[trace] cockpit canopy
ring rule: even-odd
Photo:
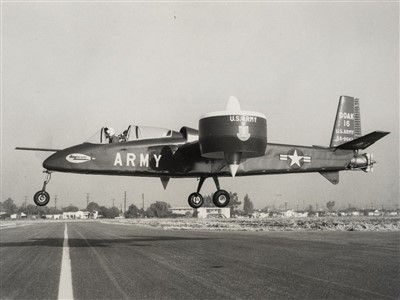
[[[108,127],[103,127],[92,136],[92,137],[86,141],[90,143],[95,143],[106,144],[112,142],[124,142],[129,141],[149,139],[168,138],[175,137],[179,138],[183,138],[185,136],[180,132],[179,132],[163,128],[143,126],[130,125],[126,130],[119,134],[115,132],[112,128]],[[112,134],[110,137],[110,133]]]
[[[131,125],[130,127],[129,125],[126,141],[138,140],[143,139],[159,138],[172,137],[182,137],[182,135],[178,132],[171,130],[163,128],[152,127],[142,126],[135,126]]]

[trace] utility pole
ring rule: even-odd
[[[24,196],[24,204],[26,208],[27,205],[27,196]]]
[[[116,206],[114,205],[115,201],[115,200],[116,199],[112,199],[112,203],[113,203],[112,207]]]
[[[90,196],[91,193],[86,193],[87,207],[88,207]]]
[[[126,207],[127,193],[128,192],[124,191],[124,214],[126,211]]]
[[[55,209],[57,209],[57,205],[58,195],[55,195],[55,200],[54,198],[55,204]]]
[[[275,212],[275,205],[276,205],[275,201],[276,199],[278,203],[278,207],[280,206],[279,204],[279,200],[282,195],[281,193],[278,193],[274,194],[273,208]]]

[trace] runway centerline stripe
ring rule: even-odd
[[[67,224],[65,223],[64,237],[63,250],[61,266],[60,281],[59,286],[58,299],[73,299],[72,275],[71,270],[71,262],[69,252],[68,237]]]

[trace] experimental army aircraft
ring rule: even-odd
[[[390,132],[377,131],[361,136],[359,99],[341,95],[329,147],[313,146],[303,146],[267,143],[267,124],[265,115],[261,113],[241,110],[238,100],[234,97],[229,98],[226,110],[206,114],[200,118],[198,130],[183,126],[179,132],[170,130],[136,126],[130,126],[119,136],[115,135],[113,129],[105,127],[98,131],[95,142],[87,142],[61,150],[56,149],[28,148],[16,147],[20,150],[34,150],[55,152],[43,162],[46,176],[42,189],[34,195],[34,202],[39,206],[44,206],[49,202],[50,196],[45,190],[51,176],[51,172],[65,172],[89,174],[159,177],[165,189],[170,178],[199,178],[197,190],[188,196],[188,204],[195,209],[201,207],[204,201],[200,191],[205,180],[210,177],[214,180],[217,190],[213,195],[213,203],[218,207],[226,207],[230,200],[228,191],[220,189],[218,177],[318,172],[335,185],[339,182],[339,171],[348,170],[362,170],[366,172],[372,171],[374,162],[372,155],[361,151],[365,149],[388,134]]]

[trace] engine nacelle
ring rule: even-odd
[[[353,158],[352,159],[350,163],[350,168],[353,169],[360,169],[366,172],[372,172],[373,170],[373,166],[376,161],[373,160],[373,155],[368,153],[364,153],[356,156]]]
[[[242,111],[238,101],[235,97],[231,97],[228,102],[227,110],[209,113],[201,117],[199,121],[199,141],[201,153],[203,157],[226,160],[231,169],[232,176],[235,176],[240,161],[247,158],[263,156],[265,153],[267,145],[267,125],[265,115],[257,112],[246,111]]]

